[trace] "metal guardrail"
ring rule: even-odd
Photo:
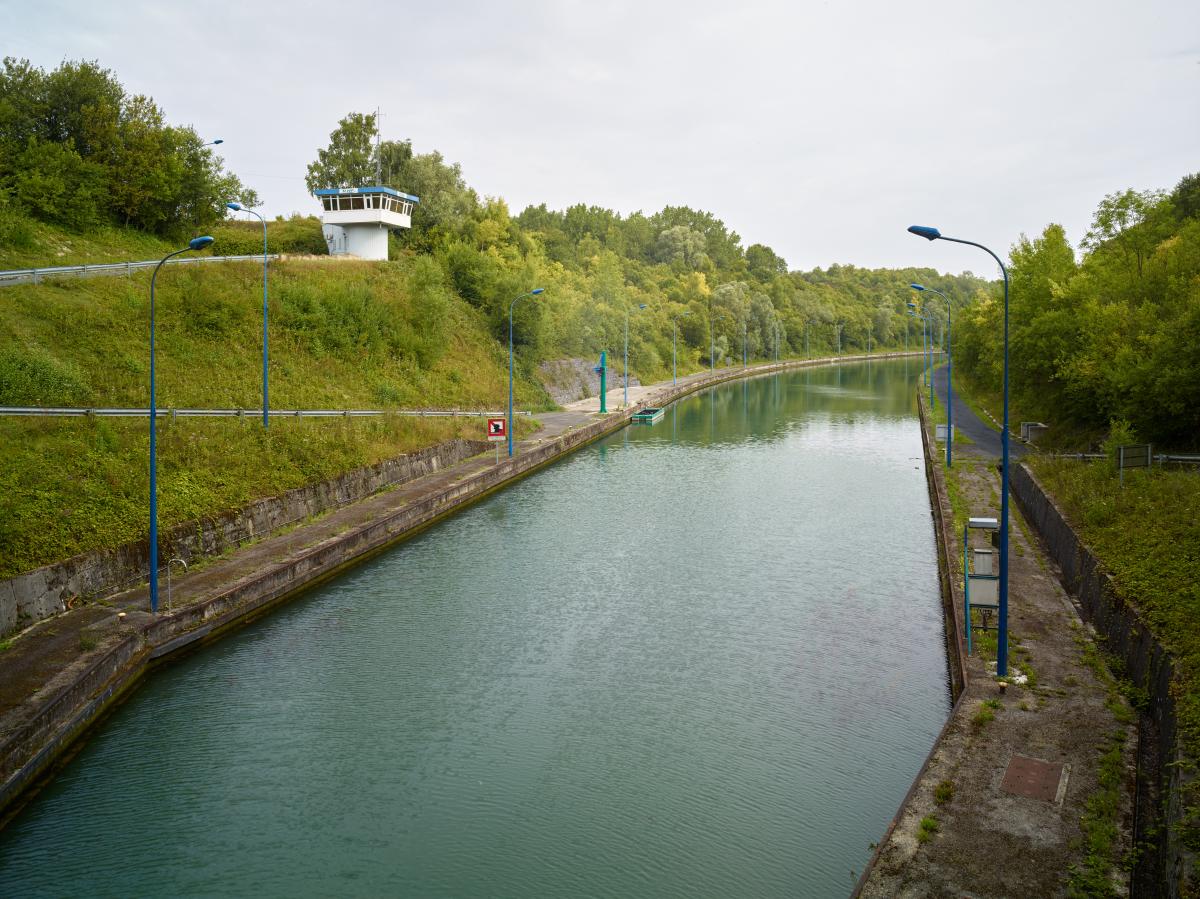
[[[505,417],[504,411],[445,410],[283,410],[273,409],[268,412],[269,417],[290,418],[315,417],[361,417],[395,415],[419,417]],[[129,417],[149,418],[150,408],[56,408],[34,407],[0,407],[0,415],[23,416],[89,417],[94,416]],[[194,409],[158,408],[155,416],[175,418],[179,416],[261,418],[262,409]],[[533,415],[531,411],[514,411],[515,415]]]
[[[1200,465],[1200,454],[1154,454],[1152,458],[1154,463],[1160,465],[1165,463],[1180,464],[1193,464]],[[1104,453],[1055,453],[1047,455],[1052,455],[1056,458],[1072,459],[1080,461],[1100,461],[1110,458]]]
[[[132,261],[119,263],[80,265],[0,271],[0,287],[29,283],[39,283],[45,278],[78,277],[130,274],[134,271],[157,266],[160,260]],[[168,260],[167,265],[197,264],[218,262],[261,261],[264,256],[259,255],[182,257]],[[271,253],[267,258],[276,261],[280,256]]]

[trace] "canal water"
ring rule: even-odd
[[[76,758],[0,835],[0,893],[6,896],[180,896],[687,897],[842,896],[848,894],[949,712],[949,694],[933,535],[912,386],[918,366],[900,361],[798,371],[727,385],[676,403],[657,426],[629,428],[455,516],[225,640],[153,675],[90,739]]]

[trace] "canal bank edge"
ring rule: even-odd
[[[444,470],[445,475],[474,463],[475,470],[446,487],[437,488],[389,514],[320,542],[287,560],[212,590],[212,595],[175,612],[154,617],[136,607],[136,595],[123,614],[113,611],[103,640],[35,690],[27,701],[0,716],[0,828],[14,815],[41,780],[69,758],[70,750],[155,664],[209,642],[257,618],[324,581],[436,523],[443,518],[627,425],[634,414],[650,405],[660,406],[719,383],[797,368],[879,360],[919,354],[889,353],[788,361],[702,373],[674,386],[666,383],[629,408],[539,444],[536,436],[523,442],[520,454],[496,465],[480,455]],[[88,606],[44,621],[57,623],[87,611],[95,618],[97,606]],[[102,628],[93,620],[84,625],[97,634]]]
[[[891,839],[900,820],[904,817],[942,746],[960,709],[968,679],[965,650],[962,591],[952,575],[949,560],[957,549],[953,533],[953,515],[935,441],[931,432],[922,390],[918,387],[916,394],[922,441],[924,463],[937,547],[940,594],[943,608],[948,671],[951,682],[952,707],[928,754],[881,838],[873,846],[873,851],[851,894],[852,899],[861,896],[881,855]]]

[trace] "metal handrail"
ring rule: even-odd
[[[411,410],[393,409],[371,410],[289,410],[271,409],[268,414],[273,417],[353,417],[391,415],[400,415],[418,417],[501,417],[506,413],[499,411],[452,410]],[[107,416],[118,417],[149,417],[150,408],[94,408],[0,407],[0,415],[17,416],[47,416],[70,417]],[[262,416],[262,409],[212,409],[158,408],[155,417],[197,416],[202,417],[231,417]],[[515,414],[532,415],[532,411],[519,411]]]
[[[90,264],[0,271],[0,287],[9,286],[25,283],[39,283],[42,279],[52,277],[79,277],[91,275],[109,275],[130,274],[135,270],[149,268],[159,264],[158,260],[100,264]],[[168,260],[167,265],[193,264],[217,262],[262,261],[262,254],[255,255],[184,257]],[[280,257],[273,253],[268,259],[276,260]]]

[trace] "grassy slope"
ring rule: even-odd
[[[1174,653],[1183,690],[1177,698],[1177,710],[1184,742],[1192,759],[1200,759],[1200,525],[1200,473],[1193,471],[1126,471],[1124,489],[1111,465],[1035,456],[1031,461],[1037,476],[1054,496],[1083,539],[1104,562],[1114,576],[1119,594],[1137,603],[1156,638]]]
[[[390,263],[298,261],[275,264],[271,274],[271,408],[440,408],[501,409],[507,396],[507,358],[475,310],[447,290],[443,315],[445,352],[435,362],[417,363],[423,329],[410,278],[420,259]],[[0,417],[0,578],[87,550],[146,536],[148,431],[144,420],[27,419]],[[479,419],[417,421],[395,417],[381,420],[274,420],[268,434],[252,419],[181,419],[159,425],[159,494],[162,527],[226,509],[456,435],[481,436]],[[126,277],[71,279],[0,290],[0,404],[145,407],[148,403],[148,272]],[[157,281],[156,381],[159,407],[258,407],[261,399],[261,268],[251,263],[165,269]],[[142,259],[159,251],[139,235],[125,235],[118,252]],[[519,405],[545,408],[545,394],[527,382],[518,384]],[[86,259],[105,252],[103,238],[76,249]]]

